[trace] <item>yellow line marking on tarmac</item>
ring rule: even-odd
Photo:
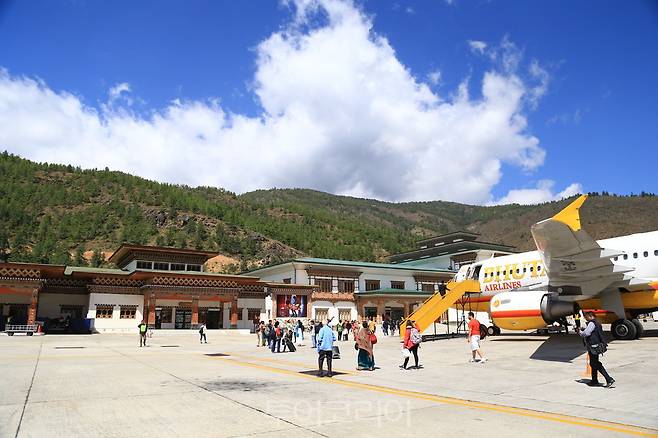
[[[431,394],[392,388],[376,385],[350,381],[335,378],[331,379],[323,379],[298,372],[270,366],[241,361],[227,357],[208,357],[212,359],[221,359],[225,362],[234,364],[313,380],[319,382],[333,384],[376,392],[395,395],[402,397],[410,398],[497,412],[555,422],[638,436],[651,437],[658,437],[658,430],[627,425],[620,423],[601,421],[566,415],[535,411],[528,409],[467,400],[450,397],[439,396]]]

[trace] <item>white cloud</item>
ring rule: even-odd
[[[583,111],[579,108],[577,108],[572,112],[569,111],[558,114],[552,116],[547,119],[546,124],[548,126],[554,125],[559,123],[565,125],[576,125],[580,124],[583,116]]]
[[[527,133],[526,106],[533,84],[523,81],[512,67],[512,43],[506,42],[504,67],[493,67],[483,75],[481,99],[470,99],[466,80],[453,96],[440,96],[419,80],[400,62],[387,39],[374,32],[369,17],[348,0],[298,0],[291,4],[296,9],[293,21],[258,44],[253,90],[262,110],[256,118],[226,112],[218,100],[199,101],[175,100],[163,109],[135,113],[126,102],[115,98],[130,94],[129,84],[113,86],[108,103],[97,109],[86,104],[79,96],[54,91],[41,81],[0,72],[0,146],[33,160],[66,163],[88,167],[117,169],[154,179],[175,183],[217,186],[238,192],[271,187],[309,187],[330,192],[392,200],[417,200],[440,199],[477,203],[491,201],[491,188],[500,182],[503,162],[530,171],[542,166],[545,154],[537,138]],[[316,14],[323,11],[328,19],[326,25],[317,25]]]
[[[570,197],[583,192],[582,186],[577,183],[573,183],[558,193],[554,193],[553,189],[556,183],[551,180],[542,180],[537,183],[536,188],[530,189],[518,189],[510,190],[508,194],[496,201],[490,203],[490,205],[513,204],[513,203],[525,205],[536,204],[558,200]]]
[[[109,92],[108,93],[111,100],[117,99],[117,98],[121,96],[122,93],[129,93],[131,92],[131,88],[129,83],[125,82],[117,84],[114,87],[110,88]]]
[[[435,86],[439,84],[441,81],[442,76],[441,71],[437,70],[434,70],[427,75],[427,78],[430,84]]]
[[[405,10],[406,13],[410,15],[411,15],[415,14],[415,9],[413,7],[409,6],[407,6]]]
[[[529,72],[532,78],[537,81],[537,85],[530,88],[528,99],[532,108],[536,109],[541,98],[547,93],[550,80],[550,75],[545,69],[540,66],[538,60],[532,60],[529,67]]]
[[[484,53],[484,52],[487,47],[487,43],[483,41],[475,40],[468,40],[467,42],[470,48],[473,52],[481,54]]]

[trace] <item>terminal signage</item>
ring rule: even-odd
[[[277,295],[277,317],[285,318],[290,317],[307,317],[307,295]]]

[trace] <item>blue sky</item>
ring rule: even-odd
[[[473,145],[473,159],[499,163],[500,171],[461,193],[461,185],[434,192],[428,187],[455,184],[438,178],[430,183],[413,180],[417,162],[402,160],[401,178],[409,181],[403,192],[396,192],[383,181],[357,177],[345,185],[332,179],[332,169],[323,169],[327,155],[368,161],[372,149],[360,150],[360,143],[380,144],[376,134],[355,132],[354,138],[336,135],[301,162],[289,159],[292,168],[282,172],[276,158],[262,164],[265,173],[278,166],[271,176],[239,184],[230,179],[194,179],[166,163],[150,170],[108,157],[110,167],[156,179],[182,183],[220,185],[239,192],[259,187],[306,186],[334,192],[395,200],[448,198],[468,202],[543,201],[573,184],[585,191],[607,190],[618,193],[658,191],[654,170],[658,152],[658,5],[647,1],[423,1],[362,1],[353,6],[362,19],[372,24],[370,39],[385,37],[396,58],[417,83],[425,84],[433,94],[450,103],[458,94],[459,84],[466,83],[473,106],[482,98],[482,85],[487,71],[520,79],[527,94],[547,80],[534,102],[518,103],[512,113],[522,115],[526,125],[512,134],[525,140],[534,137],[545,155],[540,164],[505,160],[505,154],[523,154],[527,144],[511,151],[501,146],[499,155],[479,155],[477,147],[497,149],[486,140]],[[0,67],[6,70],[4,85],[20,84],[27,95],[34,87],[24,81],[41,80],[38,91],[76,97],[87,113],[98,112],[102,124],[112,117],[129,118],[133,126],[152,121],[153,114],[166,112],[176,98],[187,109],[197,103],[256,122],[274,108],[287,113],[296,101],[280,97],[287,91],[277,89],[278,78],[257,79],[258,72],[266,70],[258,59],[263,43],[279,32],[298,32],[297,38],[309,37],[332,21],[325,10],[311,12],[300,22],[293,24],[300,5],[272,1],[111,1],[55,0],[38,2],[12,1],[0,3]],[[21,141],[21,131],[0,138],[0,147],[33,159],[58,161],[66,157],[84,166],[101,167],[103,157],[75,159],[81,153],[67,155],[47,141]],[[374,162],[376,169],[333,163],[336,167],[347,167],[350,175],[365,175],[379,168],[392,173],[383,160],[396,158],[388,149],[402,147],[392,139],[385,155]],[[503,44],[511,45],[518,64],[512,72],[500,64]],[[437,173],[454,161],[428,147],[419,153],[436,158]],[[105,144],[93,137],[98,148],[150,139],[142,132],[129,139],[123,138]],[[61,114],[44,114],[44,125],[60,117],[81,118],[60,109]],[[239,134],[229,134],[240,145],[252,138],[249,132]],[[313,131],[330,131],[317,116]],[[415,134],[419,127],[413,120],[407,134],[416,143]],[[222,149],[223,140],[195,147]],[[111,98],[110,89],[124,83],[128,87]],[[294,173],[295,165],[301,166],[300,176],[287,179],[280,175]],[[305,133],[278,134],[287,139],[308,137]],[[406,135],[404,128],[387,134],[388,139]],[[242,155],[263,154],[241,145]],[[467,169],[477,175],[488,171],[485,166]],[[104,132],[98,138],[121,137],[114,132]],[[468,41],[484,43],[485,49],[477,50]],[[237,122],[229,119],[221,129],[228,130]],[[531,73],[533,62],[544,76]],[[213,117],[202,107],[200,118]],[[263,96],[273,96],[269,105],[263,103]],[[302,145],[291,156],[304,155]],[[7,109],[17,101],[5,98]],[[297,127],[304,118],[288,121]],[[278,143],[271,143],[269,150],[283,147]],[[177,148],[186,148],[184,135]],[[445,136],[457,142],[459,134]],[[193,173],[209,171],[203,165]],[[58,142],[67,142],[58,131]],[[498,135],[493,126],[488,135]],[[405,157],[417,152],[411,147]],[[279,75],[288,67],[277,67]],[[330,79],[324,88],[335,86]]]

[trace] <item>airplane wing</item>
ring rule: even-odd
[[[550,288],[564,295],[596,295],[613,285],[629,284],[633,276],[627,275],[634,268],[613,264],[611,258],[623,253],[610,249],[603,248],[585,231],[581,229],[579,209],[587,198],[587,195],[582,195],[553,217],[537,223],[530,228],[537,247],[542,257],[547,271]]]

